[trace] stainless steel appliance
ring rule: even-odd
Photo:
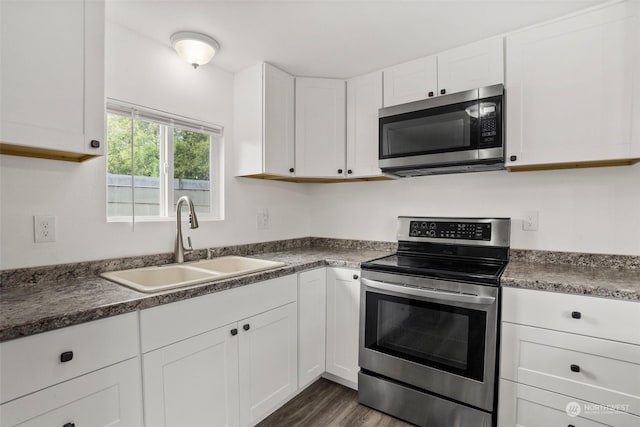
[[[421,426],[438,427],[487,427],[495,425],[498,330],[500,300],[499,283],[509,257],[510,219],[398,217],[398,250],[396,254],[362,264],[359,364],[359,402]]]
[[[402,177],[437,174],[504,169],[503,84],[486,87],[385,108],[379,110],[379,165],[384,173]]]

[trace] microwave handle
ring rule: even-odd
[[[371,288],[387,291],[401,293],[415,296],[442,300],[456,302],[483,305],[492,305],[495,301],[495,297],[483,296],[451,293],[443,291],[422,289],[418,288],[404,286],[399,284],[391,284],[363,278],[361,280],[362,284]]]

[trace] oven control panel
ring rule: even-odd
[[[409,236],[414,237],[419,237],[443,239],[455,239],[470,240],[491,241],[491,223],[444,222],[436,221],[410,221],[410,225]]]

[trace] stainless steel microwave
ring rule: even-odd
[[[469,172],[504,169],[504,139],[503,116],[504,87],[500,84],[380,109],[379,114],[379,165],[384,173],[402,177],[436,174]]]

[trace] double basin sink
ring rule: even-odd
[[[139,268],[102,273],[102,277],[141,292],[150,293],[211,281],[282,267],[286,263],[238,256],[226,256],[208,260],[204,260],[180,264]]]

